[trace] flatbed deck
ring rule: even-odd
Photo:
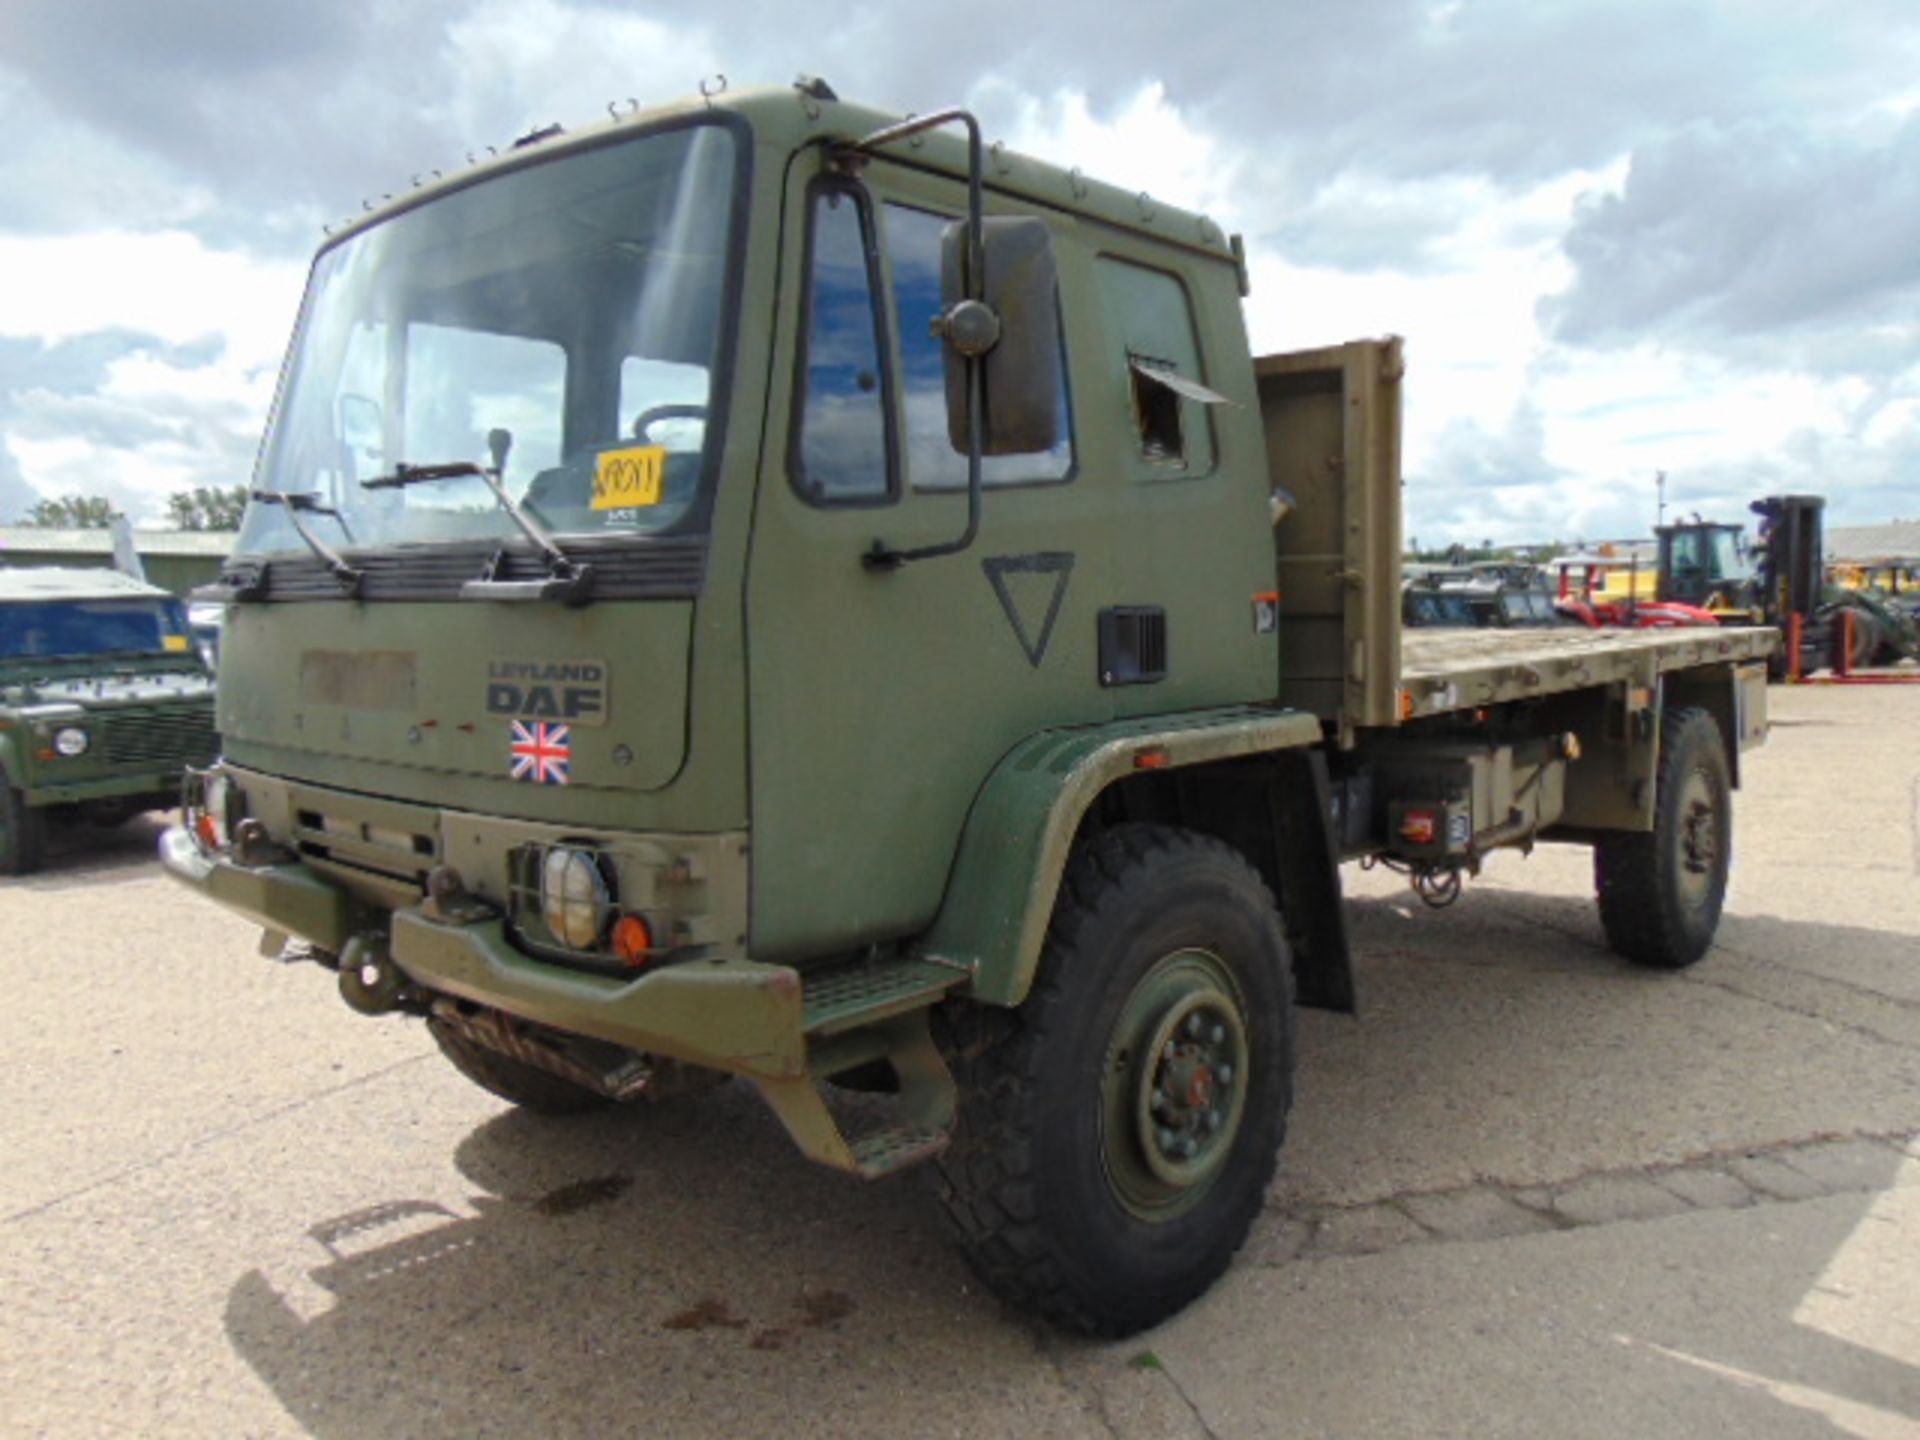
[[[1688,667],[1762,660],[1777,646],[1778,632],[1766,627],[1629,630],[1570,628],[1551,629],[1409,629],[1402,636],[1403,717],[1409,719],[1620,682],[1650,683],[1662,672]]]

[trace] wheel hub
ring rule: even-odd
[[[1169,955],[1150,970],[1130,996],[1115,1032],[1107,1075],[1106,1168],[1127,1208],[1144,1218],[1160,1218],[1183,1209],[1199,1197],[1231,1153],[1246,1099],[1247,1041],[1238,995],[1222,962],[1206,951],[1190,950]]]
[[[1680,799],[1678,846],[1679,878],[1682,894],[1690,904],[1699,905],[1710,890],[1720,857],[1719,819],[1708,776],[1696,771],[1689,775]]]

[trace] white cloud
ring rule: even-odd
[[[700,83],[722,69],[720,53],[704,27],[666,22],[617,10],[568,6],[553,0],[485,0],[447,26],[443,58],[449,74],[460,78],[431,105],[452,133],[503,139],[552,122],[572,126],[606,117],[605,106],[616,103],[623,111],[629,98],[651,105],[693,94]]]
[[[0,116],[21,140],[0,162],[0,395],[0,507],[25,479],[46,491],[115,485],[136,496],[233,479],[260,424],[298,298],[299,264],[253,257],[317,242],[309,221],[539,124],[593,124],[609,101],[676,98],[719,69],[739,87],[819,68],[849,97],[922,110],[963,95],[1015,148],[1213,217],[1248,236],[1254,287],[1246,318],[1257,351],[1394,332],[1407,337],[1409,526],[1424,538],[1526,538],[1545,525],[1643,530],[1654,468],[1706,504],[1787,488],[1829,493],[1836,516],[1920,492],[1920,281],[1901,227],[1920,188],[1920,29],[1908,0],[1866,0],[1816,13],[1782,0],[1413,0],[1332,8],[1238,5],[1186,27],[1143,0],[1062,0],[1001,27],[964,16],[805,0],[712,0],[699,8],[528,0],[440,0],[321,13],[290,0],[158,20],[145,0],[101,0],[113,23],[82,26],[59,0],[14,0],[0,73]]]
[[[1108,117],[1098,116],[1085,92],[1066,88],[1045,96],[1025,95],[999,80],[982,81],[969,99],[976,108],[1010,109],[1013,117],[1008,146],[1065,168],[1076,168],[1089,177],[1144,192],[1171,205],[1210,215],[1231,229],[1235,226],[1243,165],[1217,138],[1192,124],[1182,109],[1169,101],[1164,83],[1147,83]]]
[[[290,333],[303,279],[301,269],[210,248],[192,235],[178,230],[152,233],[109,232],[54,236],[0,235],[0,334],[58,340],[97,331],[128,329],[180,344],[209,335],[223,336],[229,352],[253,363],[278,354]]]
[[[78,395],[29,383],[9,395],[5,425],[12,472],[41,495],[109,495],[138,519],[158,518],[172,490],[244,481],[297,306],[302,276],[297,268],[210,249],[192,235],[174,231],[145,235],[111,232],[67,237],[0,236],[0,334],[51,343],[105,333],[122,336],[123,353],[108,361],[96,387]]]

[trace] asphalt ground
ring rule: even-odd
[[[1302,1013],[1298,1098],[1279,1178],[1247,1248],[1215,1291],[1159,1330],[1113,1345],[1066,1340],[1007,1314],[970,1279],[912,1175],[868,1185],[808,1166],[743,1085],[669,1105],[557,1123],[517,1113],[457,1077],[416,1022],[353,1016],[320,970],[258,959],[254,931],[164,879],[150,858],[159,820],[60,836],[43,875],[0,884],[0,956],[9,1016],[0,1111],[0,1433],[29,1435],[643,1435],[1920,1437],[1920,687],[1774,689],[1772,743],[1745,758],[1730,905],[1715,952],[1681,976],[1635,972],[1602,948],[1584,852],[1553,847],[1498,860],[1452,910],[1430,913],[1391,876],[1348,871],[1364,1014]]]

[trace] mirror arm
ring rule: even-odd
[[[953,123],[964,124],[968,137],[968,245],[963,290],[968,301],[983,302],[985,287],[983,149],[980,125],[970,110],[955,108],[907,120],[871,133],[854,144],[853,151],[870,153],[878,147]],[[968,466],[968,519],[964,532],[951,542],[898,551],[876,538],[860,559],[868,571],[893,571],[910,562],[960,553],[973,545],[980,529],[983,495],[983,456],[985,440],[983,354],[967,355],[967,378],[969,441]]]

